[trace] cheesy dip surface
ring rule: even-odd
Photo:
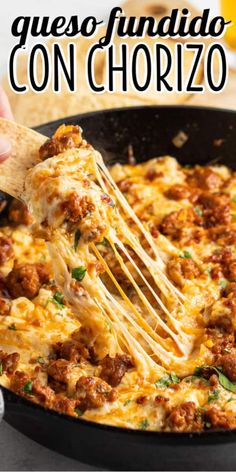
[[[140,220],[150,232],[164,262],[168,278],[183,295],[188,329],[198,334],[193,351],[187,360],[164,369],[162,376],[144,378],[138,371],[135,361],[129,353],[103,354],[97,352],[95,342],[88,341],[88,335],[55,283],[51,262],[46,245],[40,233],[35,231],[32,218],[24,204],[14,200],[5,208],[7,203],[1,199],[2,223],[0,230],[0,384],[33,402],[65,414],[101,423],[135,429],[184,432],[231,428],[236,427],[236,352],[235,341],[236,319],[236,176],[233,171],[223,166],[213,167],[181,167],[175,159],[167,156],[134,165],[114,165],[110,170],[113,179]],[[139,303],[112,254],[111,249],[105,238],[96,243],[116,278],[138,307]],[[41,148],[41,157],[45,159],[65,150],[79,145],[78,136],[70,130],[69,139],[52,138]],[[80,266],[74,278],[81,282],[91,268]],[[76,209],[73,205],[65,210],[74,216]],[[74,246],[78,245],[79,233],[74,235]],[[92,209],[87,208],[84,218],[89,218]],[[137,283],[143,291],[142,281],[137,276]],[[132,221],[127,221],[134,232]],[[98,263],[97,272],[103,273]]]

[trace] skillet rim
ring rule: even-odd
[[[196,110],[200,110],[208,112],[216,112],[229,113],[236,116],[236,110],[225,108],[205,106],[185,105],[136,105],[138,106],[122,107],[110,108],[92,111],[74,115],[72,115],[55,120],[43,123],[32,128],[33,129],[41,134],[41,129],[48,126],[60,124],[65,120],[67,122],[74,119],[82,118],[87,118],[101,114],[109,114],[113,112],[127,111],[131,110],[135,111],[147,109],[157,109],[157,113],[159,109],[169,109],[192,110],[192,111]]]
[[[48,408],[24,398],[12,391],[0,385],[0,389],[3,393],[4,405],[10,404],[18,407],[20,404],[37,412],[45,414],[58,419],[61,418],[65,421],[72,424],[79,423],[79,425],[94,429],[125,435],[130,435],[140,437],[145,437],[161,439],[166,442],[173,441],[176,445],[176,439],[181,440],[183,444],[188,443],[189,445],[189,440],[193,441],[196,439],[209,440],[201,445],[217,444],[215,440],[216,436],[220,442],[235,442],[236,438],[236,428],[230,429],[205,430],[198,432],[171,432],[142,430],[109,425],[86,420],[82,418],[75,418]],[[156,109],[157,113],[161,109],[166,109],[198,111],[199,110],[207,112],[226,113],[236,117],[236,110],[216,107],[188,105],[141,105],[130,107],[122,107],[103,109],[70,116],[44,123],[33,128],[36,131],[40,133],[45,128],[49,126],[54,126],[56,127],[64,122],[73,122],[73,120],[79,121],[81,119],[88,118],[102,114],[107,114],[123,112],[129,110],[137,111],[147,109]],[[10,400],[6,397],[12,397],[13,401]],[[3,420],[6,415],[4,410]]]

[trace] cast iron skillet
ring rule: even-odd
[[[61,453],[87,463],[118,470],[235,470],[236,460],[235,442],[236,438],[236,430],[228,431],[193,433],[168,433],[136,431],[90,423],[81,419],[77,420],[45,409],[21,398],[6,389],[2,389],[5,403],[5,420],[21,432],[40,443]],[[104,155],[106,162],[123,161],[127,159],[128,144],[132,144],[135,157],[139,161],[157,156],[169,154],[174,156],[183,164],[199,163],[204,164],[216,160],[236,169],[236,112],[224,110],[191,107],[155,106],[101,111],[68,118],[38,127],[38,131],[46,135],[50,136],[61,123],[80,124],[84,130],[84,135],[88,141],[99,149]],[[172,139],[181,130],[189,137],[184,146],[179,149],[173,145]]]

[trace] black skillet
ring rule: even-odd
[[[56,451],[90,464],[115,470],[236,470],[236,430],[195,433],[166,433],[137,431],[89,423],[81,419],[77,420],[45,409],[21,398],[3,388],[5,411],[4,420],[32,439]],[[183,164],[220,162],[236,169],[236,112],[223,110],[204,108],[163,106],[165,107],[143,107],[101,111],[68,118],[40,126],[36,129],[49,137],[62,122],[81,125],[87,140],[102,152],[107,163],[127,160],[128,146],[132,145],[135,158],[138,162],[157,156],[169,154],[174,156]],[[176,148],[171,140],[182,130],[188,138],[182,148]]]

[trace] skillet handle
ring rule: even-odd
[[[3,395],[1,389],[0,390],[0,424],[2,420],[4,415],[4,402]]]

